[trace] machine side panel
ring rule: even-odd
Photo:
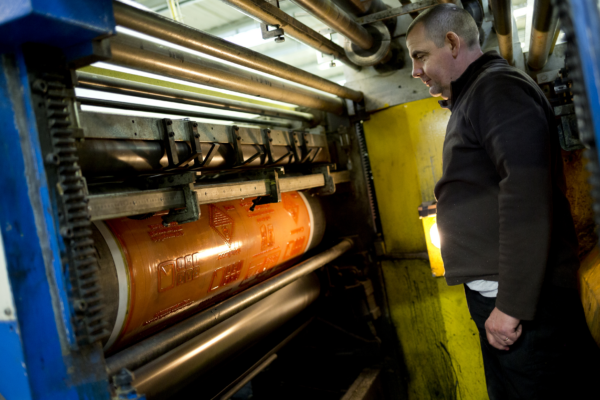
[[[66,0],[30,0],[26,1],[5,1],[0,8],[0,35],[3,39],[1,45],[3,47],[12,46],[16,48],[21,44],[29,42],[49,44],[63,49],[67,47],[90,41],[98,37],[114,32],[115,26],[111,0],[100,0],[81,2],[77,2]]]
[[[0,398],[4,397],[5,400],[18,399],[30,399],[31,395],[28,383],[22,344],[16,319],[13,297],[9,281],[1,229],[0,230],[0,352],[3,356],[4,361],[0,366]]]
[[[28,85],[23,60],[5,56],[2,60],[2,70],[0,76],[0,96],[10,101],[3,101],[0,110],[0,118],[3,128],[0,137],[0,183],[4,193],[0,197],[0,218],[10,282],[18,318],[17,322],[23,345],[29,383],[33,397],[70,399],[76,397],[76,391],[67,387],[67,369],[63,357],[60,338],[57,326],[64,330],[64,319],[68,313],[60,317],[66,303],[66,298],[59,299],[51,294],[58,292],[50,285],[57,282],[51,271],[61,269],[57,242],[50,214],[51,209],[34,119],[27,94]],[[21,364],[15,366],[2,363],[5,368],[22,368]],[[46,267],[45,252],[51,266],[49,272]]]

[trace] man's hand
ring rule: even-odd
[[[510,316],[504,313],[495,307],[485,324],[487,339],[492,346],[500,350],[509,350],[509,346],[515,343],[522,333],[522,326],[519,319]]]

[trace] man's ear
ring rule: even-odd
[[[446,38],[445,39],[446,43],[449,47],[452,53],[453,58],[457,58],[458,54],[460,50],[460,39],[456,33],[450,31],[446,34]]]

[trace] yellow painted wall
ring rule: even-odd
[[[433,278],[428,262],[419,260],[395,260],[382,262],[384,277],[393,321],[396,328],[408,373],[409,398],[414,400],[445,399],[484,400],[487,396],[478,336],[475,325],[469,315],[462,286],[449,287],[443,278]],[[442,148],[449,112],[441,108],[435,99],[426,99],[393,107],[373,114],[370,120],[365,122],[365,134],[373,173],[387,254],[391,256],[398,253],[427,251],[422,224],[418,217],[417,207],[423,202],[433,200],[434,183],[441,177]]]

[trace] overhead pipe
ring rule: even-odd
[[[308,122],[312,122],[315,118],[313,114],[260,105],[191,92],[165,87],[153,85],[85,72],[77,71],[77,87],[115,94],[133,96],[140,96],[149,99],[158,100],[230,111],[242,112],[277,118]]]
[[[300,87],[289,85],[283,82],[256,75],[244,70],[219,63],[160,45],[150,41],[120,34],[110,39],[112,58],[106,62],[173,78],[270,99],[323,110],[337,114],[342,114],[344,109],[341,99],[328,96]]]
[[[511,5],[511,0],[490,0],[491,5],[494,18],[494,25],[498,40],[501,56],[507,60],[509,64],[514,65],[513,46],[512,18]]]
[[[333,56],[338,60],[358,72],[361,68],[349,60],[345,53],[343,48],[284,12],[277,7],[263,0],[220,0],[223,2],[252,18],[268,25],[276,25],[283,29],[285,34],[309,46],[322,53],[328,54]]]
[[[374,45],[374,40],[370,33],[365,28],[360,25],[349,15],[339,7],[329,0],[293,0],[293,2],[330,27],[364,50],[370,49]]]
[[[311,273],[344,254],[353,247],[353,242],[349,239],[344,239],[340,243],[281,273],[238,294],[202,312],[158,333],[107,358],[106,363],[108,375],[112,376],[123,368],[133,370],[154,360],[184,343],[246,309],[261,300]]]
[[[334,3],[348,13],[357,16],[379,12],[384,11],[388,8],[383,2],[382,0],[368,0],[364,1],[358,0],[333,0]]]
[[[529,50],[528,65],[531,69],[538,70],[544,67],[547,62],[556,32],[558,23],[558,13],[556,7],[553,6],[551,0],[536,0],[534,4],[532,25]]]
[[[240,65],[285,79],[355,101],[361,101],[363,97],[362,92],[345,87],[295,67],[233,43],[183,24],[166,18],[158,14],[141,10],[114,0],[113,5],[115,19],[117,24],[139,32],[210,55]]]

